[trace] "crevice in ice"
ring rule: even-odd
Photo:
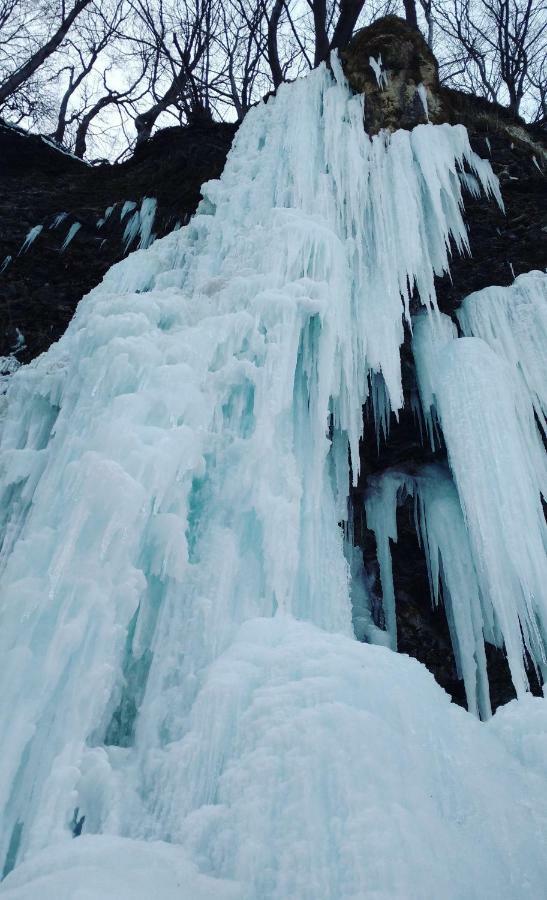
[[[22,837],[24,823],[18,820],[13,826],[2,872],[2,881],[13,870],[16,864]]]
[[[83,828],[86,818],[85,814],[79,815],[80,811],[79,807],[75,807],[72,819],[70,825],[72,833],[73,838],[81,836]]]
[[[133,651],[133,645],[137,623],[140,611],[140,606],[129,624],[122,670],[123,684],[119,701],[113,713],[104,738],[104,744],[108,746],[129,747],[133,745],[135,724],[139,709],[143,698],[152,659],[152,654],[148,646],[136,657]]]

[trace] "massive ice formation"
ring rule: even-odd
[[[220,181],[205,184],[203,201],[191,224],[121,262],[83,302],[64,337],[36,362],[15,372],[6,395],[2,426],[0,554],[2,691],[0,783],[1,843],[6,898],[73,897],[81,884],[88,897],[123,896],[123,867],[139,872],[142,841],[162,898],[233,897],[245,900],[356,900],[363,897],[540,897],[547,875],[543,849],[547,787],[544,772],[527,773],[510,739],[453,706],[423,667],[382,647],[364,646],[353,639],[349,576],[358,570],[344,534],[350,469],[357,480],[363,405],[371,384],[379,428],[403,403],[399,355],[412,292],[434,309],[434,275],[447,269],[450,244],[466,249],[461,182],[473,172],[484,190],[500,199],[491,168],[471,152],[465,128],[427,125],[369,139],[363,129],[363,99],[350,93],[335,60],[332,74],[324,67],[280,91],[275,100],[248,113]],[[522,497],[510,486],[506,541],[536,516],[532,422],[524,409],[510,426],[513,444],[482,488],[493,505],[480,560],[481,518],[471,502],[491,447],[493,408],[483,426],[476,405],[459,441],[449,437],[461,412],[453,389],[433,373],[431,393],[448,445],[463,514],[452,534],[458,498],[445,477],[418,492],[434,594],[438,590],[440,553],[458,657],[471,705],[488,713],[480,629],[502,630],[518,677],[516,621],[534,653],[539,639],[533,627],[536,547],[519,544],[503,563],[515,601],[489,599],[501,621],[481,622],[475,598],[455,584],[470,552],[479,571],[481,592],[496,588],[488,543],[506,510],[502,479],[524,459]],[[368,614],[365,578],[351,590],[364,635],[382,640]],[[150,889],[132,870],[127,895],[150,898]],[[465,442],[476,456],[470,476],[465,472]],[[453,546],[466,521],[470,543]],[[477,366],[469,356],[468,397]],[[474,380],[489,391],[489,373]],[[512,414],[512,394],[501,411]]]

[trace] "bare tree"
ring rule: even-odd
[[[436,47],[440,60],[441,75],[449,82],[495,101],[507,101],[509,108],[516,114],[520,113],[523,100],[528,94],[542,94],[544,87],[541,83],[541,64],[547,54],[547,7],[544,0],[434,0],[433,15],[441,39]],[[534,79],[538,82],[534,91]]]
[[[259,96],[267,91],[270,85],[264,61],[267,47],[267,27],[264,6],[261,2],[251,6],[243,0],[232,0],[232,3],[224,3],[221,8],[222,28],[218,38],[218,48],[225,61],[224,70],[225,82],[219,81],[216,92],[219,99],[234,107],[238,120],[242,119],[250,107],[257,92]]]
[[[75,0],[68,10],[65,0],[61,0],[59,17],[54,22],[53,30],[45,42],[32,52],[25,61],[12,72],[6,76],[0,85],[0,106],[25,83],[29,80],[51,55],[59,48],[76,19],[93,0]],[[11,18],[18,8],[12,3]],[[9,4],[13,0],[8,0]],[[10,24],[8,19],[6,24]]]
[[[332,50],[344,47],[350,39],[365,5],[363,0],[306,0],[306,4],[289,0],[274,0],[270,4],[266,0],[262,0],[268,24],[267,56],[274,88],[277,88],[289,73],[293,76],[300,73],[303,67],[314,67],[329,59]]]
[[[530,120],[535,123],[541,121],[547,122],[547,54],[545,55],[539,55],[535,57],[529,67],[528,77],[530,82],[533,106],[530,112]]]
[[[137,32],[134,39],[146,46],[152,57],[150,88],[152,103],[136,115],[137,145],[148,138],[160,114],[173,107],[183,111],[188,121],[202,117],[210,117],[210,91],[215,78],[211,63],[212,50],[220,29],[220,0],[180,0],[175,5],[162,0],[131,0],[137,23]]]
[[[94,120],[109,106],[123,107],[126,100],[134,98],[135,90],[141,85],[146,73],[144,72],[137,74],[124,90],[118,90],[108,86],[107,81],[108,70],[103,73],[103,85],[104,91],[79,119],[77,127],[74,145],[74,154],[82,159],[85,155],[90,128]]]
[[[89,151],[120,154],[148,139],[156,127],[172,119],[181,124],[215,118],[242,119],[252,104],[272,89],[329,59],[331,51],[345,47],[356,27],[398,10],[413,27],[423,29],[440,62],[440,77],[453,86],[503,102],[532,119],[541,119],[547,112],[546,64],[547,0],[367,0],[273,0],[0,0],[0,111],[11,122],[39,128],[81,156]]]
[[[72,102],[79,99],[79,92],[86,79],[100,69],[99,60],[106,50],[110,56],[119,40],[124,22],[127,18],[129,9],[124,0],[115,0],[114,4],[103,3],[100,9],[95,7],[87,17],[85,13],[75,25],[72,34],[68,37],[63,51],[70,62],[59,70],[56,77],[67,76],[66,88],[61,96],[55,129],[50,136],[60,144],[64,140],[67,127],[82,118],[86,109],[78,105],[75,109],[71,109]]]

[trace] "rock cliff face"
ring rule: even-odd
[[[201,183],[220,174],[234,134],[234,125],[212,124],[161,131],[124,165],[91,167],[39,139],[0,125],[0,342],[0,356],[15,352],[18,360],[27,363],[61,335],[82,295],[99,282],[107,269],[138,243],[138,234],[128,249],[124,235],[132,215],[147,196],[157,202],[152,231],[157,237],[186,222],[198,204]],[[352,88],[366,93],[364,126],[372,135],[382,129],[409,128],[426,121],[466,124],[474,150],[490,160],[501,183],[506,212],[486,201],[467,197],[466,210],[472,257],[454,257],[450,277],[437,280],[439,307],[451,316],[468,293],[493,284],[509,285],[517,274],[547,266],[547,175],[545,150],[540,137],[501,108],[439,87],[436,61],[422,38],[402,21],[391,16],[358,33],[343,55],[343,65]],[[458,702],[464,702],[463,687],[457,676],[444,611],[431,608],[425,563],[407,506],[399,510],[399,541],[393,552],[400,649],[423,661]],[[444,455],[442,449],[434,455],[423,445],[408,405],[397,423],[393,422],[389,437],[377,448],[368,417],[363,444],[361,481],[353,493],[356,536],[374,576],[374,537],[366,528],[362,511],[367,476],[394,465],[411,468]],[[493,648],[489,650],[490,681],[494,708],[514,695],[503,655]],[[408,341],[402,349],[405,390],[409,395],[416,383]],[[26,249],[22,246],[34,228],[35,238]],[[65,249],[61,250],[72,229],[74,236]]]
[[[186,223],[199,202],[201,183],[221,173],[236,128],[232,125],[219,123],[200,124],[183,128],[170,128],[160,132],[124,164],[91,167],[38,138],[0,124],[0,269],[5,268],[0,275],[0,356],[7,356],[23,335],[25,347],[17,354],[19,361],[26,362],[45,350],[63,333],[81,297],[100,281],[109,267],[138,245],[138,237],[126,248],[123,234],[134,210],[127,208],[123,220],[121,216],[126,201],[139,208],[144,197],[156,199],[157,205],[152,230],[159,237],[178,225]],[[28,249],[22,249],[30,230],[43,226]],[[65,250],[61,248],[71,229],[77,225],[78,229]]]

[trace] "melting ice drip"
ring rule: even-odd
[[[350,577],[340,522],[346,520],[350,466],[358,479],[362,410],[372,380],[378,423],[403,406],[399,352],[414,288],[425,305],[434,306],[434,275],[447,270],[450,242],[465,250],[461,179],[470,177],[501,202],[491,167],[471,152],[465,128],[429,125],[369,139],[363,129],[363,98],[351,95],[335,59],[332,74],[324,67],[280,91],[275,100],[248,113],[220,180],[204,185],[204,199],[191,224],[112,267],[101,285],[83,300],[65,336],[36,362],[17,371],[9,386],[2,430],[2,697],[0,787],[4,872],[23,861],[5,883],[13,898],[31,897],[34,876],[59,892],[59,871],[83,863],[90,887],[118,873],[130,896],[149,896],[138,878],[140,854],[156,860],[158,896],[348,900],[385,891],[393,896],[446,896],[474,896],[479,871],[493,896],[510,897],[523,885],[507,861],[525,847],[530,896],[539,896],[547,874],[542,842],[545,802],[532,815],[526,797],[547,796],[544,776],[529,776],[512,757],[512,718],[500,737],[454,706],[418,663],[353,640]],[[451,456],[470,531],[467,489]],[[71,824],[85,815],[84,836],[71,843]],[[438,412],[448,442],[449,401]]]

